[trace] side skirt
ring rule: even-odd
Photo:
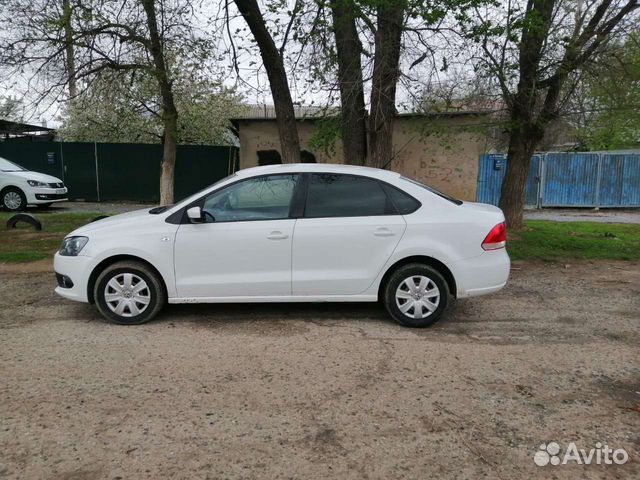
[[[173,304],[198,303],[293,303],[316,302],[377,302],[377,295],[332,295],[330,296],[257,296],[213,297],[174,297],[168,299],[168,303]]]

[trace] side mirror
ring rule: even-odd
[[[204,221],[204,217],[200,206],[195,206],[190,208],[186,211],[187,215],[187,216],[191,222],[192,223],[203,223]]]

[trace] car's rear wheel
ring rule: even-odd
[[[398,268],[389,278],[383,291],[383,301],[388,312],[397,322],[404,326],[420,328],[427,327],[439,320],[447,306],[449,293],[447,282],[439,272],[430,266],[422,264],[408,264]]]
[[[25,194],[18,188],[14,187],[10,187],[3,190],[2,195],[0,200],[3,208],[9,211],[15,212],[24,210],[27,205],[27,200]]]
[[[97,308],[103,316],[114,323],[130,325],[141,324],[151,320],[162,308],[167,300],[163,284],[157,273],[143,263],[131,261],[124,261],[112,264],[100,273],[95,284],[94,293],[94,298]]]

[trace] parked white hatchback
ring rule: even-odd
[[[29,205],[49,206],[53,203],[67,200],[67,189],[61,180],[52,176],[28,170],[10,161],[0,157],[0,207],[10,211],[18,211],[23,210]]]
[[[503,212],[494,206],[457,201],[426,186],[389,171],[360,167],[319,164],[291,164],[244,169],[176,205],[142,210],[103,219],[77,229],[65,238],[54,264],[58,285],[56,292],[67,299],[95,303],[105,318],[120,324],[140,324],[153,318],[165,303],[286,302],[383,302],[391,316],[402,325],[423,328],[439,320],[450,299],[493,293],[506,285],[511,263],[505,250],[506,236]]]

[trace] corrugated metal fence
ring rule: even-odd
[[[551,153],[533,155],[526,186],[526,206],[533,207],[640,207],[640,154],[600,153]],[[497,205],[499,201],[502,184],[506,171],[507,159],[505,154],[485,154],[480,157],[477,191],[477,201]]]
[[[162,147],[158,144],[139,144],[56,142],[27,143],[9,142],[0,142],[0,155],[30,170],[52,175],[63,180],[69,189],[69,198],[73,200],[100,201],[128,201],[157,202],[159,198],[159,182]],[[198,191],[226,176],[233,170],[237,152],[237,147],[178,145],[175,176],[175,196],[178,200]]]

